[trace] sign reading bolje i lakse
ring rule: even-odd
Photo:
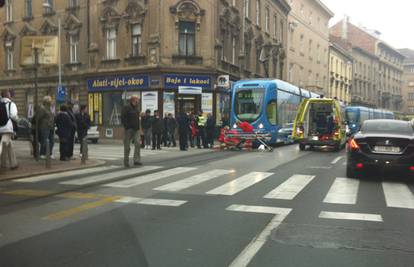
[[[170,89],[176,89],[180,86],[193,87],[201,87],[204,89],[211,88],[211,80],[210,76],[206,76],[196,75],[198,76],[182,75],[168,74],[164,76],[164,78],[165,88]]]
[[[145,89],[149,87],[149,77],[146,75],[131,75],[129,76],[117,76],[103,77],[88,79],[88,91],[101,91],[122,90]]]

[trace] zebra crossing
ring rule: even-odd
[[[115,188],[120,190],[139,187],[144,185],[155,191],[173,193],[188,193],[194,190],[199,192],[202,187],[202,194],[209,196],[221,195],[226,196],[233,196],[257,185],[261,182],[273,178],[281,183],[261,194],[260,198],[278,200],[294,200],[307,190],[313,190],[318,176],[313,175],[297,174],[285,178],[276,175],[272,172],[262,172],[256,171],[245,173],[239,173],[235,170],[217,169],[207,169],[203,166],[185,167],[177,167],[170,169],[165,169],[161,166],[144,166],[140,168],[125,169],[115,166],[105,166],[54,174],[45,175],[15,180],[16,183],[34,183],[48,181],[55,181],[62,186],[80,186],[99,183],[101,188]],[[360,190],[360,180],[340,177],[335,177],[330,183],[329,189],[321,198],[323,203],[341,205],[357,205],[359,194],[363,194]],[[399,182],[387,182],[383,181],[381,187],[386,206],[391,208],[414,209],[414,191],[409,185]],[[133,199],[122,200],[125,202],[140,203],[141,198]],[[217,186],[220,177],[230,177],[231,181],[226,180]],[[206,188],[213,180],[216,188]],[[114,178],[120,181],[111,182]],[[157,183],[152,188],[151,183]]]

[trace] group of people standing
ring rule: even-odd
[[[184,151],[188,149],[188,146],[195,147],[195,141],[198,148],[212,148],[214,145],[215,121],[212,114],[208,114],[206,119],[204,116],[202,111],[200,111],[197,116],[193,113],[181,113],[177,119],[178,123],[179,130],[180,150]]]
[[[75,135],[77,132],[77,139],[80,140],[81,145],[80,154],[82,154],[83,148],[83,144],[82,140],[87,136],[87,132],[90,127],[90,119],[86,105],[81,105],[79,112],[75,114],[73,110],[73,103],[70,102],[60,105],[58,114],[54,115],[51,108],[52,100],[51,96],[45,96],[43,99],[43,103],[38,107],[32,119],[33,131],[34,138],[37,132],[39,137],[33,139],[34,157],[40,156],[40,159],[46,159],[47,149],[49,149],[52,160],[55,158],[53,154],[54,140],[55,132],[59,138],[59,143],[60,161],[67,161],[74,158],[74,149]],[[36,132],[36,124],[38,128]],[[37,144],[35,140],[39,140]]]
[[[162,119],[160,116],[158,110],[155,110],[153,116],[151,116],[151,112],[149,109],[145,111],[145,113],[141,114],[141,123],[142,127],[141,138],[141,146],[146,149],[150,149],[154,150],[156,149],[161,150],[161,146],[162,142],[165,147],[176,146],[175,136],[175,132],[177,127],[177,123],[175,119],[171,113],[167,114]]]

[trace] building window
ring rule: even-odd
[[[313,13],[314,12],[310,11],[309,18],[309,24],[312,25]]]
[[[310,38],[309,43],[308,51],[310,57],[312,54],[312,44],[313,42]]]
[[[28,17],[32,17],[32,0],[25,0],[25,16]]]
[[[256,25],[260,26],[260,5],[261,7],[260,3],[260,0],[256,0]]]
[[[302,35],[304,34],[300,35],[300,45],[299,43],[300,47],[300,52],[303,53],[304,51],[304,35]]]
[[[110,28],[106,30],[106,59],[115,59],[117,55],[116,54],[116,40],[117,34],[115,29],[114,28]]]
[[[303,17],[304,14],[304,4],[302,3],[300,7],[300,12]]]
[[[266,8],[265,13],[265,28],[266,32],[269,32],[269,27],[270,21],[269,21],[270,19],[269,8]]]
[[[232,0],[232,5],[235,6],[236,6],[236,0]]]
[[[289,82],[293,82],[294,65],[295,64],[290,63],[289,68],[288,77],[289,75],[288,80]]]
[[[232,64],[235,65],[236,63],[236,56],[237,58],[236,49],[236,38],[234,37],[232,37]]]
[[[408,99],[411,101],[414,101],[414,93],[409,93],[408,95]]]
[[[414,73],[414,66],[411,66],[410,71],[412,73]]]
[[[250,4],[250,0],[244,0],[244,7],[245,17],[248,18],[249,18]]]
[[[317,62],[319,65],[320,61],[320,46],[321,45],[317,44],[316,52]]]
[[[277,37],[277,32],[278,34],[277,29],[278,31],[277,27],[278,29],[277,25],[278,23],[277,16],[275,13],[274,18],[274,36]]]
[[[193,22],[183,22],[181,21],[179,25],[179,54],[185,56],[194,56],[195,54],[195,23]]]
[[[131,36],[132,46],[132,56],[134,56],[135,57],[140,55],[141,53],[142,40],[141,37],[141,26],[140,24],[136,24],[132,26]]]
[[[282,42],[284,34],[284,23],[282,19],[280,22],[279,38],[278,38],[280,42]]]
[[[414,107],[409,107],[408,109],[409,113],[414,113]]]
[[[77,34],[71,34],[69,37],[69,45],[70,49],[69,53],[70,59],[70,63],[78,63],[79,37],[79,35]]]
[[[78,0],[69,0],[69,7],[74,8],[72,7],[77,7],[79,5]]]
[[[53,0],[44,0],[44,13],[47,14],[52,13],[53,9]]]
[[[12,1],[10,0],[6,0],[5,4],[6,6],[6,21],[9,22],[13,20],[12,7]]]
[[[11,41],[7,41],[5,45],[6,53],[6,69],[9,70],[13,70],[14,68],[14,60],[13,45]]]

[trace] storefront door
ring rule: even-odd
[[[184,112],[185,113],[189,113],[193,112],[196,114],[198,113],[200,109],[201,101],[200,96],[196,95],[178,95],[177,100],[178,98],[177,104],[178,102],[178,108],[177,106],[178,113]]]

